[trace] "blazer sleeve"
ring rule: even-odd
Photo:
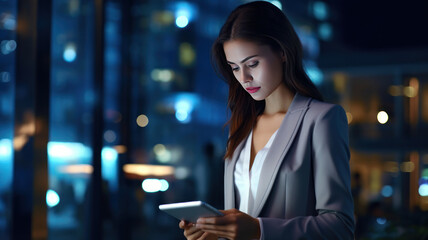
[[[263,231],[263,239],[268,240],[284,239],[284,235],[289,239],[354,239],[354,233],[353,201],[350,186],[350,179],[348,125],[346,115],[342,107],[338,105],[334,105],[326,111],[320,112],[313,124],[313,131],[312,140],[308,140],[312,145],[312,152],[314,189],[316,200],[317,216],[303,216],[290,219],[260,218]]]

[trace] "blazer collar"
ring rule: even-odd
[[[266,157],[266,161],[262,168],[262,178],[260,178],[256,197],[254,207],[248,214],[256,218],[260,213],[268,197],[281,164],[293,140],[305,114],[312,99],[296,93],[290,106],[281,124],[277,134]],[[235,166],[239,155],[247,138],[245,138],[237,147],[231,159],[225,161],[225,209],[235,208],[234,173]]]

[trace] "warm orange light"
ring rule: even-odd
[[[128,174],[136,175],[141,177],[154,176],[160,177],[163,176],[173,175],[174,173],[174,168],[170,166],[151,165],[147,164],[125,164],[123,167],[123,171]]]
[[[412,172],[415,168],[415,166],[413,162],[408,161],[406,162],[401,163],[400,168],[401,171],[404,172]]]
[[[60,172],[68,174],[88,174],[88,175],[93,173],[93,169],[92,165],[86,164],[75,164],[66,166],[60,168]]]
[[[17,151],[21,150],[26,143],[27,143],[28,139],[27,135],[20,135],[16,136],[13,140],[13,146],[16,151]]]
[[[124,145],[117,145],[113,147],[117,152],[119,154],[123,154],[127,152],[127,147]]]

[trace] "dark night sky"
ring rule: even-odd
[[[407,48],[428,47],[428,0],[404,0],[398,1],[394,0],[390,1],[378,0],[344,0],[333,3],[341,5],[339,14],[341,19],[338,23],[342,33],[342,39],[345,45],[356,48],[367,49],[400,49]]]

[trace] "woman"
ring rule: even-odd
[[[179,225],[187,239],[215,239],[219,238],[238,239],[353,239],[354,226],[352,197],[350,187],[349,151],[348,144],[348,127],[345,113],[340,106],[322,102],[321,95],[305,73],[302,64],[302,46],[292,26],[281,10],[267,2],[252,2],[240,6],[232,12],[223,26],[213,46],[212,55],[216,68],[229,84],[229,93],[228,106],[231,110],[230,131],[225,158],[225,209],[223,217],[201,218],[194,224],[181,221]]]

